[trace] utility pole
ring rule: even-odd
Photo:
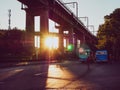
[[[8,12],[8,30],[11,30],[11,9],[9,9]]]
[[[84,18],[87,22],[86,28],[87,27],[88,29],[89,25],[89,19],[86,15],[85,17],[77,17],[80,18]]]
[[[76,2],[67,2],[69,3],[64,3],[65,5],[68,4],[73,4],[73,8],[75,4],[76,6],[76,15],[78,18],[78,3]]]

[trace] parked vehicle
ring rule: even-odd
[[[96,62],[108,62],[108,54],[107,50],[97,50],[95,54]]]

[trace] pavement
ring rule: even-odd
[[[107,63],[91,64],[89,70],[88,67],[86,63],[81,64],[78,60],[74,60],[74,59],[72,60],[64,60],[61,62],[57,62],[57,60],[51,61],[38,61],[20,62],[8,62],[0,63],[0,69],[1,67],[0,73],[1,77],[0,75],[0,90],[33,90],[29,88],[34,88],[34,90],[45,90],[45,89],[41,89],[43,86],[47,90],[57,89],[60,88],[62,90],[120,90],[120,74],[119,70],[120,66],[120,62]],[[32,65],[34,66],[26,67],[18,67],[21,66],[29,66],[27,65]],[[31,87],[30,84],[27,84],[28,82],[29,80],[31,83]],[[48,69],[48,65],[46,64],[52,64],[50,65],[49,66],[49,71]],[[4,79],[3,81],[3,78],[7,78],[6,80]],[[50,73],[49,74],[47,73],[46,72],[46,71]],[[15,67],[16,68],[11,68],[11,67]],[[47,78],[45,75],[47,75],[48,74]],[[24,72],[22,71],[23,69],[24,71]],[[46,84],[47,81],[47,86]],[[12,84],[12,88],[11,86]],[[44,65],[45,64],[47,65]],[[22,73],[19,73],[20,72]],[[56,73],[53,73],[54,72]]]

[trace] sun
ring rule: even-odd
[[[54,37],[50,36],[46,38],[45,41],[45,46],[50,49],[57,49],[58,48],[58,44],[59,40],[58,37]]]

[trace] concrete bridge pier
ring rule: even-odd
[[[34,16],[30,10],[28,9],[24,10],[26,11],[26,30],[27,34],[25,39],[27,39],[25,40],[29,42],[30,41],[29,45],[28,45],[32,50],[34,47]]]
[[[71,52],[76,53],[77,45],[77,37],[75,33],[73,27],[70,32],[70,38],[69,36],[70,40],[70,45],[71,43],[74,47],[73,46],[73,51]]]
[[[74,51],[72,52],[76,53],[77,49],[77,43],[78,45],[77,40],[78,40],[76,35],[74,33],[74,39],[73,37],[74,41]]]
[[[72,27],[69,31],[69,44],[72,44],[73,46],[74,42],[73,39],[74,41],[73,36],[73,30]]]
[[[40,16],[40,36],[39,34],[40,38],[40,46],[39,55],[39,59],[48,59],[49,55],[49,53],[48,55],[49,51],[47,47],[45,47],[45,40],[48,35],[49,31],[49,10],[47,9],[43,9],[45,10],[41,12],[43,13],[39,13],[41,14],[36,16]],[[29,33],[31,33],[31,37],[33,38],[33,48],[34,46],[34,37],[35,33],[34,35],[35,31],[35,24],[34,20],[35,14],[34,15],[35,12],[29,9],[27,9],[26,12],[26,31]]]
[[[49,57],[49,51],[47,47],[45,47],[46,45],[45,44],[45,40],[48,35],[49,31],[49,12],[46,8],[43,12],[42,10],[42,14],[40,16],[40,34],[41,32],[40,39],[40,59],[48,59]]]
[[[63,34],[63,28],[61,26],[59,29],[59,49],[63,54],[64,50],[64,46],[63,39],[64,39]]]
[[[58,45],[58,50],[57,54],[61,56],[58,58],[62,58],[64,51],[64,36],[63,29],[64,29],[61,25],[59,26],[55,26],[55,28],[59,30],[58,36],[59,40]]]
[[[30,10],[28,8],[26,11],[26,31],[32,33],[34,33],[34,16]]]

